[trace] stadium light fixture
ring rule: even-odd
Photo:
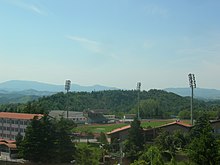
[[[196,88],[196,84],[195,75],[190,73],[188,76],[189,78],[189,85],[191,89],[191,123],[193,126],[193,102],[194,88]]]
[[[65,89],[67,92],[68,93],[70,89],[71,85],[71,81],[70,80],[66,80],[65,83]],[[68,107],[69,103],[69,98],[68,98],[67,99],[67,120],[69,117],[69,111]],[[68,97],[68,94],[67,96]]]

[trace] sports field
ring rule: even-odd
[[[89,132],[96,133],[105,132],[103,133],[109,132],[117,128],[119,128],[130,124],[128,123],[115,123],[113,124],[97,124],[85,125],[79,126],[73,130],[75,131],[73,132]],[[168,120],[146,120],[142,121],[141,126],[144,128],[153,127],[151,128],[156,127],[175,121],[175,120],[170,119]]]

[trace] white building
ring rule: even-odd
[[[87,118],[84,116],[83,112],[73,111],[68,111],[68,119],[73,121],[77,124],[85,124],[87,122]],[[51,112],[50,110],[49,116],[53,117],[58,119],[62,117],[67,118],[67,111],[61,110],[52,110]]]
[[[4,112],[0,112],[0,138],[7,140],[15,140],[15,139],[19,132],[23,137],[25,134],[25,130],[27,126],[30,122],[35,116],[39,118],[40,118],[44,115],[40,114],[34,114],[16,113]]]

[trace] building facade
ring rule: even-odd
[[[44,115],[38,114],[34,114],[16,113],[4,112],[0,112],[0,137],[1,139],[10,140],[15,140],[15,139],[19,132],[23,137],[25,134],[25,130],[28,125],[33,118],[36,117],[40,118]]]
[[[74,123],[79,124],[83,124],[87,123],[87,119],[88,118],[84,117],[84,113],[83,112],[73,111],[68,111],[68,115],[67,114],[67,111],[61,110],[51,110],[49,114],[49,116],[50,116],[54,118],[60,119],[61,117],[65,117],[63,118],[67,119],[67,115],[68,117],[68,119],[74,121]]]

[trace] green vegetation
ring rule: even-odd
[[[155,139],[155,143],[150,145],[146,145],[144,149],[138,152],[139,154],[133,152],[133,156],[137,157],[137,158],[132,165],[136,165],[140,164],[144,165],[151,164],[165,165],[163,164],[172,165],[182,165],[186,164],[191,165],[202,165],[200,164],[209,165],[216,165],[220,163],[220,154],[219,137],[214,136],[207,114],[206,113],[199,116],[195,125],[189,134],[187,133],[182,133],[178,131],[173,133],[165,132],[161,132],[161,134]],[[128,158],[132,157],[130,154]]]
[[[143,129],[140,122],[136,117],[133,122],[131,124],[131,128],[129,130],[129,134],[128,139],[124,142],[125,144],[125,150],[124,148],[127,157],[132,161],[136,160],[138,157],[140,153],[139,153],[142,149],[143,151],[144,140]]]
[[[199,164],[211,165],[220,163],[220,156],[219,149],[220,151],[219,144],[216,138],[213,133],[212,128],[210,124],[209,120],[206,114],[204,114],[198,118],[198,120],[195,125],[191,132],[191,138],[192,136],[191,142],[188,148],[189,157],[196,163]]]
[[[103,132],[105,133],[110,132],[115,129],[123,127],[127,125],[129,125],[129,123],[116,123],[114,124],[105,124],[99,125],[101,124],[93,125],[82,125],[74,128],[73,131],[74,132],[84,132],[99,133]],[[156,120],[150,121],[151,120],[144,122],[141,123],[141,127],[146,128],[152,128],[160,126],[164,124],[170,123],[174,121],[175,120]]]
[[[77,151],[76,153],[75,160],[77,165],[99,165],[100,163],[99,164],[99,160],[101,157],[101,150],[99,148],[92,146],[88,144],[84,144],[80,143],[75,147],[77,147]]]
[[[176,120],[152,120],[154,121],[148,120],[150,121],[142,122],[141,125],[143,128],[150,128],[151,127],[152,128],[160,126],[166,124],[170,123]]]
[[[69,137],[70,132],[70,128],[74,126],[74,123],[70,122],[70,121],[63,118],[62,117],[59,121],[53,120],[47,116],[44,116],[42,119],[34,118],[26,130],[24,139],[21,141],[17,141],[18,144],[19,142],[19,148],[18,146],[19,152],[21,157],[32,162],[53,163],[65,163],[69,162],[74,159],[75,151],[75,146],[70,136]]]
[[[107,124],[99,125],[85,125],[79,126],[73,129],[74,132],[86,132],[99,133],[103,132],[107,133],[105,132],[110,132],[115,129],[118,128],[128,125],[129,124],[121,123],[119,124],[109,124],[105,125]]]
[[[115,114],[121,117],[127,113],[137,113],[138,102],[137,99],[137,91],[133,90],[112,90],[108,91],[86,92],[70,92],[66,94],[62,93],[58,93],[51,96],[39,98],[37,101],[31,101],[25,104],[14,104],[0,105],[0,111],[18,112],[33,113],[49,113],[50,110],[64,110],[68,107],[69,110],[74,111],[83,111],[89,109],[107,109],[109,114]],[[157,90],[153,89],[155,90],[143,91],[140,94],[140,114],[141,118],[168,118],[179,115],[183,119],[189,119],[190,103],[190,97],[182,97],[175,94],[171,93],[161,90]],[[198,116],[200,111],[207,111],[212,118],[220,117],[220,101],[209,101],[207,102],[194,99],[194,116]],[[182,111],[185,113],[180,113]]]

